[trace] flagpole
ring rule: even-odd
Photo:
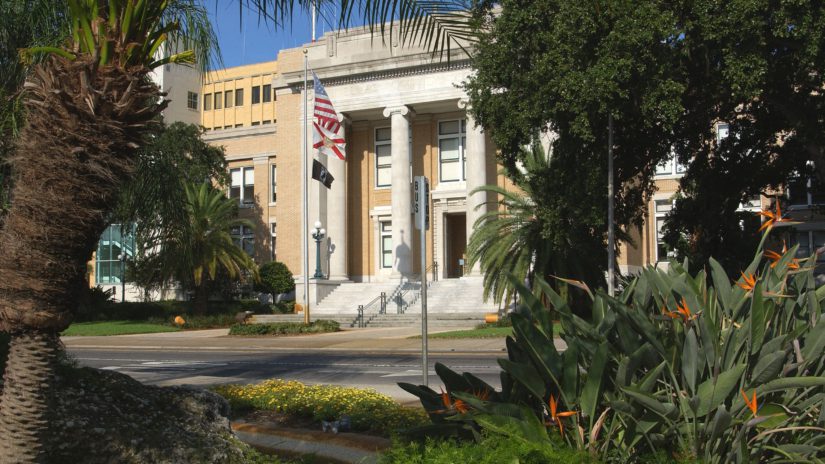
[[[308,218],[308,183],[307,179],[308,171],[307,167],[308,163],[307,159],[308,149],[307,130],[308,108],[307,104],[308,94],[308,51],[305,47],[303,50],[304,60],[304,77],[302,139],[302,171],[303,203],[302,233],[303,269],[304,291],[304,320],[305,324],[310,324],[309,281],[309,251],[308,236],[309,232],[308,227],[309,223]]]

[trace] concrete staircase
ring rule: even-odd
[[[358,305],[365,305],[364,320],[365,327],[390,327],[421,326],[420,282],[406,282],[401,286],[397,281],[386,283],[346,283],[339,286],[310,311],[313,320],[324,319],[337,321],[343,328],[358,327]],[[483,301],[483,278],[474,276],[431,282],[428,288],[428,328],[436,330],[470,328],[483,322],[485,313],[497,312],[497,306]],[[303,315],[261,315],[255,316],[254,322],[303,321]],[[387,298],[385,314],[379,313],[380,304],[376,301],[383,291]]]

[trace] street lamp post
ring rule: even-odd
[[[321,264],[320,249],[321,241],[326,237],[326,231],[321,227],[322,225],[320,221],[316,221],[314,225],[314,230],[312,233],[313,240],[314,238],[316,242],[316,269],[313,278],[317,279],[321,279],[324,277],[321,268]]]

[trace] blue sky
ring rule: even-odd
[[[225,68],[277,59],[278,50],[299,46],[310,41],[311,25],[309,14],[302,11],[295,11],[291,22],[277,28],[270,22],[259,21],[256,11],[244,10],[243,25],[241,29],[240,13],[237,2],[207,2],[205,4],[218,37]],[[319,18],[316,30],[317,38],[330,28]]]

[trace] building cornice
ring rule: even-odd
[[[277,123],[255,126],[215,130],[204,133],[203,139],[208,142],[220,142],[220,141],[246,137],[253,136],[275,135],[277,131],[276,129]]]

